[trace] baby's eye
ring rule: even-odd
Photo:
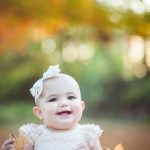
[[[52,98],[47,101],[49,102],[53,102],[57,101],[57,98]]]
[[[73,96],[69,96],[68,99],[71,100],[75,99],[77,97]]]

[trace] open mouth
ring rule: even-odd
[[[62,111],[55,114],[59,115],[68,115],[72,113],[71,111]]]

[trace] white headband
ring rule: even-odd
[[[36,82],[35,82],[33,86],[30,90],[31,93],[35,100],[35,103],[41,94],[43,89],[43,81],[49,78],[51,78],[55,76],[60,73],[59,65],[54,65],[56,66],[50,66],[46,72],[45,71],[42,78],[41,78]]]

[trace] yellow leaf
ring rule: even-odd
[[[19,133],[20,134],[16,137],[16,141],[14,145],[15,146],[15,150],[24,150],[24,147],[27,142],[27,140],[25,136],[23,134]]]
[[[114,150],[124,150],[124,146],[123,148],[122,144],[119,144],[115,146]]]
[[[112,150],[107,147],[103,147],[104,150]]]

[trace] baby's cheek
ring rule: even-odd
[[[82,109],[81,105],[76,105],[74,108],[74,112],[78,114],[82,114]]]

